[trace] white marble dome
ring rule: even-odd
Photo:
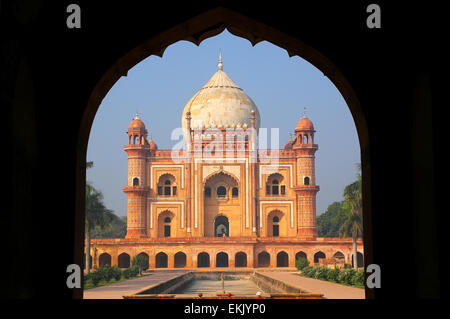
[[[182,116],[182,127],[187,129],[186,114],[189,110],[191,114],[191,129],[204,128],[246,128],[251,126],[251,122],[250,118],[252,109],[255,111],[255,126],[258,131],[260,124],[260,115],[258,109],[252,100],[242,89],[237,86],[223,70],[221,56],[218,65],[218,70],[209,80],[189,101],[184,108]]]

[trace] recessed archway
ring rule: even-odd
[[[283,251],[277,254],[277,267],[288,267],[289,263],[289,258],[287,253]]]
[[[177,252],[174,256],[174,268],[182,268],[186,267],[186,254],[182,252]]]
[[[127,253],[123,253],[118,256],[118,267],[121,268],[129,268],[130,266],[130,255],[127,254]]]
[[[155,267],[158,268],[167,268],[168,266],[168,255],[163,252],[159,252],[155,257]]]
[[[235,256],[235,267],[247,267],[247,254],[243,252],[237,252]]]
[[[103,267],[103,266],[107,265],[111,266],[111,255],[107,253],[103,253],[99,255],[99,267]]]
[[[323,251],[318,251],[320,252],[316,252],[314,255],[314,263],[319,263],[319,259],[327,258],[326,257],[325,253],[321,252]]]
[[[197,267],[199,268],[206,267],[210,267],[210,257],[208,253],[204,252],[200,253],[199,253],[197,257]]]
[[[268,252],[264,251],[260,253],[259,252],[257,259],[258,263],[258,267],[269,267],[270,265],[270,255]]]
[[[216,255],[216,267],[228,267],[229,265],[228,258],[228,254],[223,252],[221,252]]]
[[[217,217],[216,218],[214,222],[214,237],[228,237],[229,235],[229,222],[227,217],[222,215],[221,215]]]

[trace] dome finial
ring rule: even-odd
[[[134,118],[135,120],[139,120],[140,119],[137,111],[136,114]]]
[[[219,70],[223,70],[222,57],[222,53],[220,50],[219,59],[218,68]]]
[[[303,116],[304,117],[306,117],[306,107],[304,107]]]

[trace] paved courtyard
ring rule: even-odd
[[[365,299],[365,290],[363,289],[346,286],[339,284],[320,280],[311,278],[302,277],[298,275],[298,272],[260,272],[263,274],[272,278],[277,279],[290,284],[309,291],[312,293],[319,293],[324,294],[324,298],[331,299]]]
[[[133,294],[137,291],[149,286],[171,279],[180,275],[187,271],[159,271],[157,272],[153,272],[146,276],[141,277],[128,280],[123,282],[111,284],[111,285],[95,288],[84,291],[83,299],[121,299],[125,295],[129,295]]]

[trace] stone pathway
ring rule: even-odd
[[[303,277],[299,276],[297,272],[260,272],[269,277],[280,280],[308,291],[312,293],[319,293],[324,295],[324,298],[331,299],[365,299],[365,290],[358,288],[350,287],[334,283],[311,278]]]
[[[137,291],[149,286],[171,279],[180,275],[187,271],[162,271],[160,272],[153,272],[146,276],[132,279],[118,283],[111,284],[111,285],[94,288],[84,291],[83,299],[121,299],[125,295],[129,295],[133,294]]]

